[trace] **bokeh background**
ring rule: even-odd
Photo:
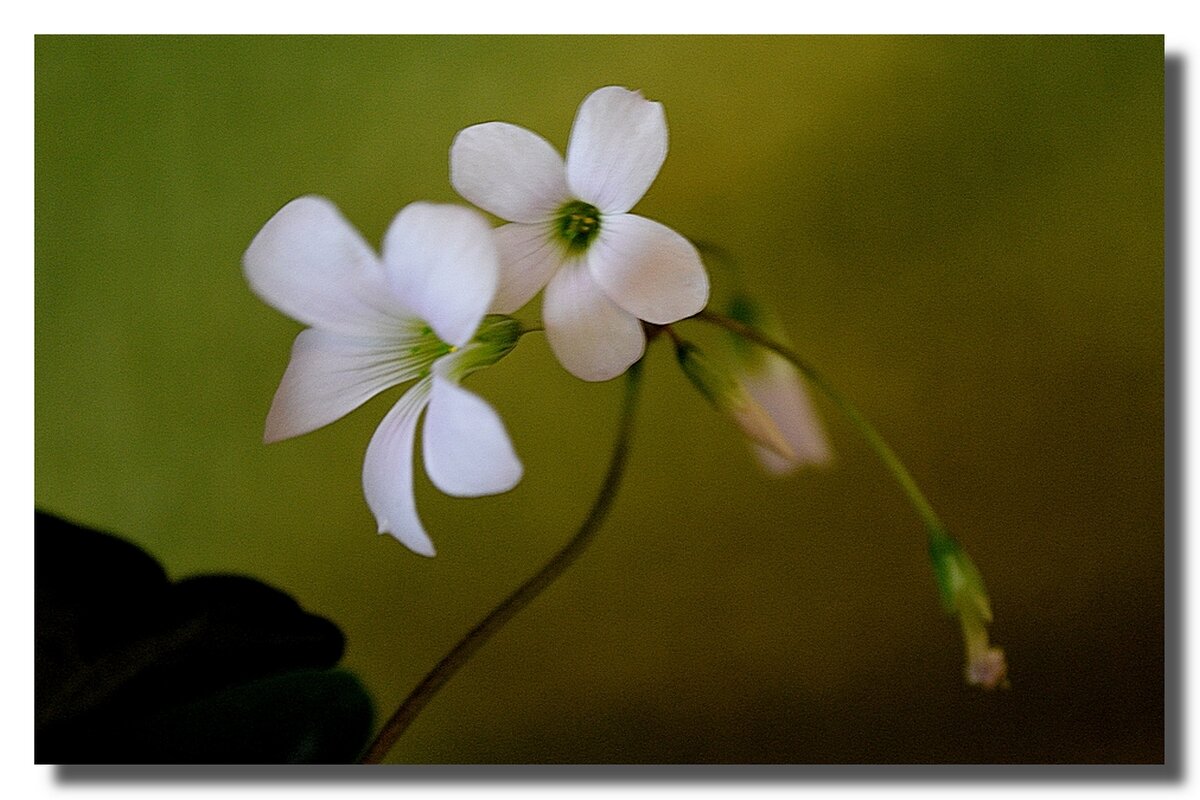
[[[263,446],[261,425],[299,326],[256,300],[241,277],[240,255],[258,229],[282,204],[302,193],[326,194],[376,244],[396,210],[415,199],[453,201],[446,152],[459,128],[497,118],[535,129],[563,150],[578,102],[595,87],[620,83],[665,103],[671,155],[637,211],[730,251],[748,287],[773,304],[796,344],[859,404],[896,448],[986,576],[996,612],[994,638],[1010,655],[1012,690],[986,695],[963,686],[960,634],[938,605],[919,523],[890,479],[830,404],[817,400],[837,457],[830,467],[775,481],[761,473],[740,436],[690,389],[662,342],[648,352],[646,393],[626,484],[597,543],[575,567],[490,643],[433,702],[391,754],[400,762],[1159,762],[1164,757],[1163,44],[1161,37],[539,37],[38,37],[36,44],[36,501],[44,509],[129,537],[159,558],[174,577],[208,571],[247,573],[283,588],[345,629],[348,658],[386,715],[460,634],[570,536],[598,487],[613,432],[621,381],[588,385],[565,374],[537,335],[469,383],[501,411],[527,470],[521,486],[503,497],[452,501],[418,478],[418,505],[440,555],[426,561],[376,533],[359,484],[365,443],[400,390],[387,392],[339,423],[293,441]],[[719,300],[730,276],[712,265]],[[679,329],[706,341],[696,322]]]

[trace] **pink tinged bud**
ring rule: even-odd
[[[754,400],[771,419],[774,427],[786,442],[791,455],[783,456],[778,448],[755,448],[760,464],[770,473],[781,476],[787,475],[806,465],[826,465],[831,459],[831,453],[821,424],[798,372],[788,361],[777,354],[731,333],[730,340],[737,378]],[[767,310],[749,296],[739,294],[730,300],[728,312],[731,317],[780,341],[787,343],[786,333]]]
[[[796,462],[797,455],[770,414],[739,384],[735,395],[728,399],[727,411],[746,436],[755,442],[788,462]]]
[[[751,394],[742,383],[733,376],[727,368],[712,360],[693,344],[677,340],[676,354],[683,371],[692,383],[715,408],[735,422],[744,434],[758,444],[786,459],[795,459],[795,452],[773,418]]]
[[[786,475],[805,465],[824,465],[829,463],[831,454],[822,426],[796,370],[782,358],[772,353],[759,355],[756,363],[743,366],[739,379],[756,403],[770,419],[773,427],[787,444],[788,456],[777,448],[758,452],[759,459],[766,470],[777,475]]]

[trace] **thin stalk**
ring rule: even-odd
[[[763,334],[753,327],[714,311],[706,309],[693,317],[717,326],[774,352],[789,362],[814,385],[830,398],[856,428],[902,488],[912,506],[924,522],[930,539],[939,540],[947,537],[942,522],[912,476],[896,454],[874,427],[848,398],[839,391],[810,363],[788,346]]]
[[[362,758],[361,763],[380,763],[396,742],[435,695],[450,679],[490,638],[552,583],[584,552],[598,531],[614,501],[627,461],[634,417],[641,380],[642,362],[637,362],[628,371],[621,415],[608,468],[596,498],[575,535],[534,575],[510,594],[464,636],[418,684],[387,721]]]

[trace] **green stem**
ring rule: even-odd
[[[811,364],[788,346],[763,334],[753,327],[706,308],[694,317],[722,328],[772,351],[788,361],[810,381],[830,398],[857,429],[902,488],[912,506],[924,522],[931,540],[940,540],[949,537],[939,517],[903,463],[874,427],[848,398],[839,391]]]
[[[597,496],[584,520],[574,536],[534,575],[510,594],[460,640],[425,677],[400,705],[385,724],[362,758],[360,763],[380,763],[398,739],[435,695],[464,664],[500,629],[544,590],[584,552],[601,526],[615,498],[626,465],[641,376],[642,363],[638,362],[629,369],[618,430],[608,468]]]

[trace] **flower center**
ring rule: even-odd
[[[399,355],[402,363],[418,370],[418,376],[423,377],[429,373],[430,366],[441,357],[460,349],[442,341],[427,324],[416,322],[411,329],[410,338],[407,339],[406,345]]]
[[[563,206],[559,211],[555,230],[569,251],[578,252],[585,250],[600,228],[600,211],[595,207],[582,201],[571,201]]]

